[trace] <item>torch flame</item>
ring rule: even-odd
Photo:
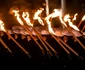
[[[62,21],[62,16],[61,12],[57,9],[56,10],[55,8],[53,13],[49,15],[45,18],[47,22],[49,31],[50,33],[55,34],[51,26],[50,18],[52,18],[59,17],[61,21],[61,23],[65,25],[66,26],[67,26],[63,20]]]
[[[52,14],[52,18],[58,17],[62,14],[61,13],[58,9],[54,9],[54,12]]]
[[[38,9],[37,12],[35,14],[33,19],[38,20],[39,23],[43,26],[44,26],[44,22],[42,20],[39,16],[42,12],[44,9],[42,7],[39,11]]]
[[[64,21],[67,22],[70,17],[69,13],[68,15],[67,13],[64,17]]]
[[[70,15],[69,14],[65,15],[64,20],[66,23],[68,20],[69,26],[78,31],[79,31],[78,27],[73,24],[70,19]]]
[[[24,25],[23,21],[20,19],[19,10],[13,10],[14,13],[16,18],[17,18],[18,22],[22,25]]]
[[[85,19],[85,14],[82,19],[83,22]]]
[[[61,16],[59,18],[62,24],[67,27],[66,23],[64,22]]]
[[[33,26],[33,25],[30,20],[29,17],[29,13],[27,12],[23,12],[22,16],[25,21],[26,21],[27,25],[34,27]]]
[[[45,19],[47,23],[48,27],[48,29],[50,33],[55,35],[55,34],[51,26],[51,22],[50,19],[52,15],[51,13],[50,15],[48,15]]]
[[[0,30],[4,31],[5,33],[6,31],[4,27],[4,24],[2,20],[0,20]]]
[[[67,26],[63,20],[62,18],[62,14],[60,10],[56,9],[54,9],[54,12],[52,14],[52,18],[59,17],[60,20],[63,25]]]
[[[71,20],[75,21],[78,14],[76,13],[74,16],[75,17]]]
[[[74,29],[78,31],[80,31],[76,25],[73,25],[73,24],[70,19],[68,19],[69,25],[70,26]]]

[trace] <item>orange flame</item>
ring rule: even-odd
[[[25,21],[26,21],[27,25],[34,27],[33,26],[33,25],[30,20],[29,17],[29,13],[27,12],[23,12],[22,16]]]
[[[83,22],[85,19],[85,14],[82,19]]]
[[[55,35],[55,34],[51,26],[51,23],[50,18],[54,18],[59,16],[60,15],[60,11],[56,9],[54,9],[54,12],[46,17],[45,19],[47,23],[50,34],[51,33]]]
[[[48,27],[48,29],[50,33],[55,35],[55,34],[51,26],[51,22],[50,19],[52,15],[51,13],[50,15],[48,15],[45,19],[47,23]]]
[[[0,20],[0,30],[4,31],[5,33],[6,31],[4,27],[4,24],[2,20]]]
[[[75,21],[78,14],[76,13],[74,16],[75,17],[71,20]]]
[[[49,15],[45,18],[47,23],[48,27],[50,33],[55,34],[51,26],[50,18],[52,18],[59,17],[61,21],[62,24],[66,26],[67,26],[63,20],[62,21],[62,16],[61,12],[57,9],[56,10],[55,8],[53,13]]]
[[[52,18],[58,17],[62,14],[61,13],[58,9],[54,9],[54,12],[52,14]]]
[[[59,18],[62,24],[67,27],[66,23],[64,22],[61,16]]]
[[[22,25],[24,25],[23,21],[20,19],[19,10],[13,10],[14,13],[16,18],[17,18],[18,22]]]
[[[66,16],[65,14],[64,21],[67,22],[68,20],[69,26],[78,31],[79,31],[78,27],[74,25],[73,24],[70,19],[70,15],[68,13]]]
[[[69,21],[69,26],[70,26],[74,29],[78,31],[80,30],[78,28],[75,24],[74,26],[70,19],[69,18],[68,23]]]
[[[67,13],[64,17],[64,21],[67,22],[70,17],[69,13],[68,15]]]
[[[42,12],[44,9],[42,7],[39,11],[38,9],[37,12],[35,14],[33,19],[35,20],[39,20],[38,21],[42,26],[44,26],[44,22],[42,20],[39,16]]]
[[[60,20],[62,24],[66,26],[67,28],[67,26],[63,20],[62,18],[62,14],[60,10],[56,9],[54,9],[54,12],[52,14],[52,18],[59,17]]]

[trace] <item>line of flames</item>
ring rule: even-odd
[[[67,14],[64,16],[64,20],[62,17],[61,11],[57,9],[55,9],[54,8],[53,13],[49,14],[47,17],[46,16],[44,20],[46,21],[48,28],[48,29],[51,34],[55,34],[51,26],[51,21],[49,20],[56,17],[60,17],[59,18],[62,24],[66,26],[67,27],[66,21],[67,22],[68,22],[70,27],[71,27],[76,30],[79,31],[79,28],[75,25],[73,23],[74,19],[75,21],[78,14],[76,13],[73,18],[71,22],[70,16],[71,15]],[[20,11],[18,10],[13,10],[11,11],[15,14],[14,15],[18,21],[21,25],[24,25],[24,23],[21,19],[20,17],[22,17],[26,22],[28,26],[32,26],[33,28],[33,24],[30,20],[29,15],[30,17],[29,12],[22,12],[22,15],[19,14]],[[41,17],[40,15],[44,9],[43,8],[39,8],[41,9],[37,10],[37,12],[35,12],[33,19],[35,20],[39,20],[38,21],[42,26],[44,26],[44,22]],[[4,27],[4,23],[1,19],[0,22],[0,29],[3,31],[5,31]],[[85,19],[85,15],[84,15],[81,20],[82,21],[84,21]]]

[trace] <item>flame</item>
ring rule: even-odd
[[[35,20],[39,20],[38,21],[42,26],[44,26],[44,22],[42,20],[39,16],[42,12],[44,9],[42,7],[39,11],[38,9],[37,12],[35,14],[33,19]]]
[[[66,26],[67,28],[67,26],[63,20],[62,18],[62,14],[58,9],[54,9],[54,12],[52,14],[52,18],[59,17],[60,20],[62,24]]]
[[[74,29],[78,31],[80,31],[76,25],[73,25],[73,24],[70,19],[68,19],[69,25],[70,26]]]
[[[75,21],[78,14],[76,13],[74,16],[75,17],[71,20]]]
[[[62,24],[66,26],[67,26],[63,20],[62,21],[62,16],[61,12],[57,9],[56,10],[55,8],[53,13],[49,15],[45,18],[47,23],[48,27],[50,33],[55,34],[51,26],[50,18],[52,18],[59,17]]]
[[[14,15],[17,19],[20,24],[23,25],[24,25],[23,21],[20,19],[19,10],[13,10],[13,11],[15,15]]]
[[[67,27],[66,23],[64,22],[61,16],[59,18],[62,24]]]
[[[62,14],[61,13],[58,9],[54,9],[54,12],[52,14],[52,18],[58,17]]]
[[[85,19],[85,14],[82,19],[83,22]]]
[[[55,34],[51,26],[51,22],[50,19],[52,15],[51,13],[50,15],[48,15],[45,19],[47,23],[48,29],[50,33],[55,35]]]
[[[51,22],[50,19],[52,18],[59,17],[60,20],[63,25],[67,27],[66,23],[64,23],[68,21],[69,25],[69,26],[78,31],[79,31],[78,27],[74,25],[73,24],[71,20],[70,19],[70,15],[68,14],[64,16],[64,20],[63,21],[62,14],[60,11],[61,10],[55,9],[54,9],[53,13],[47,16],[45,19],[47,23],[48,28],[50,33],[55,34],[51,26]],[[35,14],[33,19],[36,20],[38,20],[41,25],[44,26],[44,22],[43,21],[39,15],[41,14],[44,9],[43,8],[39,10],[35,13]],[[25,20],[28,25],[33,27],[33,25],[30,21],[29,17],[29,13],[27,12],[23,12],[22,16],[24,20]],[[20,19],[19,10],[13,10],[13,12],[14,12],[16,17],[18,21],[21,25],[24,25],[23,21]],[[78,15],[77,12],[74,16],[73,20],[76,20],[76,16]],[[85,20],[85,16],[81,19],[84,20]]]
[[[27,12],[23,12],[22,16],[25,21],[26,21],[27,25],[34,27],[33,26],[33,25],[30,20],[29,17],[29,13]]]
[[[78,31],[79,31],[78,27],[73,24],[70,19],[70,15],[69,14],[65,15],[64,20],[66,23],[68,20],[69,26]]]
[[[67,22],[70,17],[69,13],[68,15],[67,13],[64,17],[64,21]]]
[[[0,20],[0,30],[4,31],[5,33],[6,31],[4,27],[4,24],[2,20]]]

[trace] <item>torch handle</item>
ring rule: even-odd
[[[85,24],[82,29],[83,32],[85,28]]]
[[[51,34],[51,35],[60,45],[70,56],[70,53],[64,46],[55,36]]]
[[[59,38],[60,41],[70,50],[77,56],[78,56],[80,55],[67,44],[61,39]]]
[[[0,41],[3,46],[11,53],[13,52],[9,49],[9,48],[0,37]]]
[[[85,41],[85,37],[82,31],[81,30],[79,31],[84,39]]]
[[[66,52],[66,53],[70,55],[70,53],[63,45],[55,36],[51,34],[51,35],[59,44]],[[49,32],[47,28],[45,26],[44,28]]]
[[[77,27],[79,28],[82,22],[82,20],[81,20],[78,25]]]
[[[80,45],[85,49],[85,47],[80,41],[74,34],[71,30],[70,28],[66,27],[67,29],[73,36]]]
[[[20,48],[28,55],[30,54],[17,42],[7,31],[6,33],[8,36],[9,37],[17,44],[19,48]]]
[[[45,40],[43,38],[38,32],[35,28],[34,29],[39,36],[48,46],[56,55],[57,53],[53,47]]]
[[[45,52],[41,45],[37,42],[30,31],[24,26],[22,27],[28,32],[31,37],[39,47],[44,55],[45,55]]]
[[[33,29],[35,32],[37,36],[45,48],[46,48],[47,52],[49,52],[49,53],[52,57],[52,54],[50,50],[49,50],[47,46],[44,42],[45,42],[41,37],[41,36],[33,26]]]

